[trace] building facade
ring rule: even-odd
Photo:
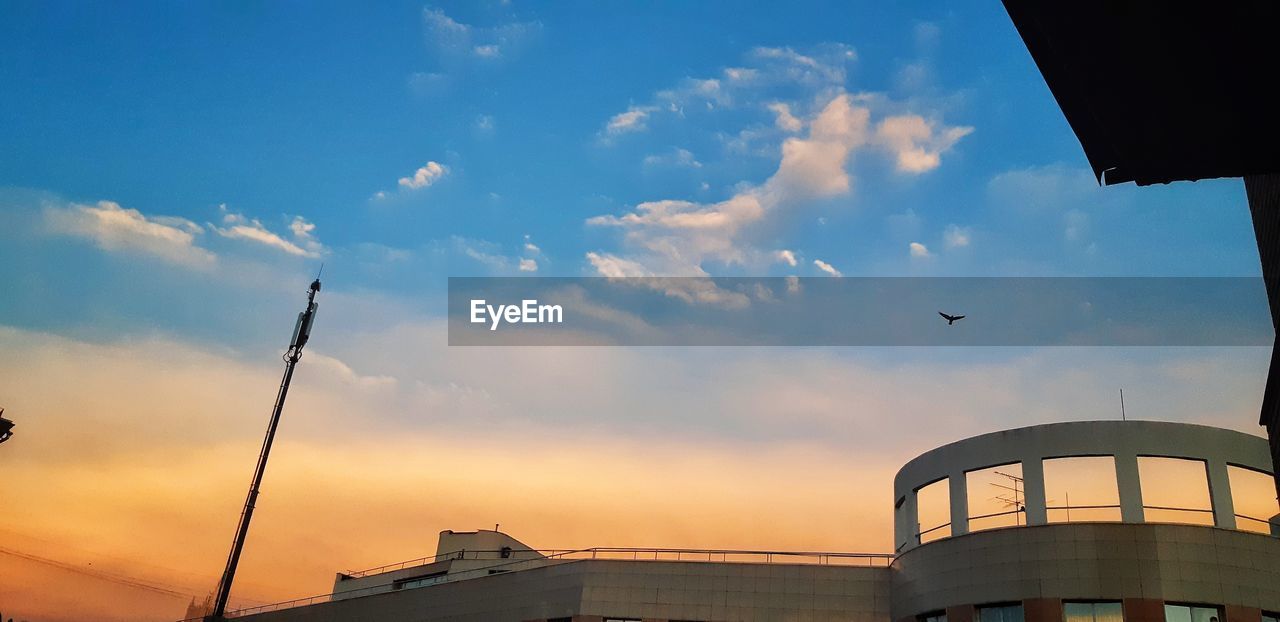
[[[436,556],[337,576],[332,594],[237,612],[228,616],[248,622],[449,621],[576,622],[743,621],[956,622],[1275,622],[1280,608],[1280,515],[1271,486],[1271,459],[1267,440],[1238,432],[1187,424],[1106,421],[1051,424],[992,433],[956,442],[918,456],[901,469],[894,480],[895,552],[885,554],[654,549],[536,550],[499,531],[442,532]]]

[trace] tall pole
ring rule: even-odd
[[[285,370],[242,513],[226,566],[218,587],[214,610],[207,620],[219,620],[223,619],[235,574],[256,503],[265,469],[296,364],[300,360],[303,348],[307,342],[318,305],[313,299],[321,287],[318,277],[310,286],[306,310],[299,315],[289,347],[284,356]]]

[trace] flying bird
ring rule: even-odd
[[[953,316],[939,311],[939,315],[943,318],[947,320],[949,326],[955,323],[955,321],[960,320],[966,317],[963,315],[959,315]]]

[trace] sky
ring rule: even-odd
[[[436,532],[497,525],[535,547],[667,546],[886,552],[891,549],[892,473],[912,456],[954,439],[1020,425],[1118,416],[1117,390],[1124,387],[1129,417],[1205,423],[1255,433],[1268,348],[644,348],[492,348],[447,346],[445,293],[448,276],[1259,276],[1259,266],[1241,180],[1099,188],[1065,119],[999,3],[792,3],[780,8],[721,3],[512,2],[464,3],[0,3],[0,404],[19,427],[0,451],[0,575],[0,613],[37,619],[177,619],[189,599],[80,572],[88,568],[188,595],[208,594],[220,573],[281,370],[280,355],[309,283],[324,265],[319,318],[296,378],[232,600],[247,605],[329,592],[334,573],[432,554]]]

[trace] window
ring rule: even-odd
[[[918,617],[918,622],[947,622],[947,617],[945,611],[940,611],[922,615]]]
[[[1023,606],[1020,604],[1011,604],[1007,605],[982,606],[977,608],[977,622],[1024,622]]]
[[[966,472],[966,483],[968,507],[969,530],[973,531],[1026,524],[1025,511],[1025,492],[1023,483],[1021,463],[1012,463]]]
[[[1261,622],[1280,622],[1280,614],[1273,613],[1263,612]]]
[[[1165,614],[1166,622],[1219,622],[1222,618],[1220,611],[1215,607],[1181,605],[1165,604]]]
[[[1270,534],[1269,519],[1280,512],[1276,499],[1276,493],[1271,474],[1233,465],[1227,465],[1228,475],[1235,515],[1238,529]]]
[[[1079,456],[1043,460],[1047,513],[1048,522],[1121,521],[1121,515],[1114,456]]]
[[[917,539],[920,544],[951,536],[950,518],[949,480],[944,478],[920,488],[916,491],[917,507]]]
[[[1138,461],[1140,484],[1143,500],[1145,522],[1164,522],[1214,525],[1214,518],[1209,492],[1206,463],[1201,460],[1165,457],[1139,456]],[[1206,619],[1191,622],[1210,622]]]
[[[1121,602],[1066,602],[1064,606],[1064,622],[1123,622],[1123,614]]]
[[[430,574],[411,577],[394,581],[392,587],[393,590],[408,589],[441,583],[447,580],[447,570]]]

